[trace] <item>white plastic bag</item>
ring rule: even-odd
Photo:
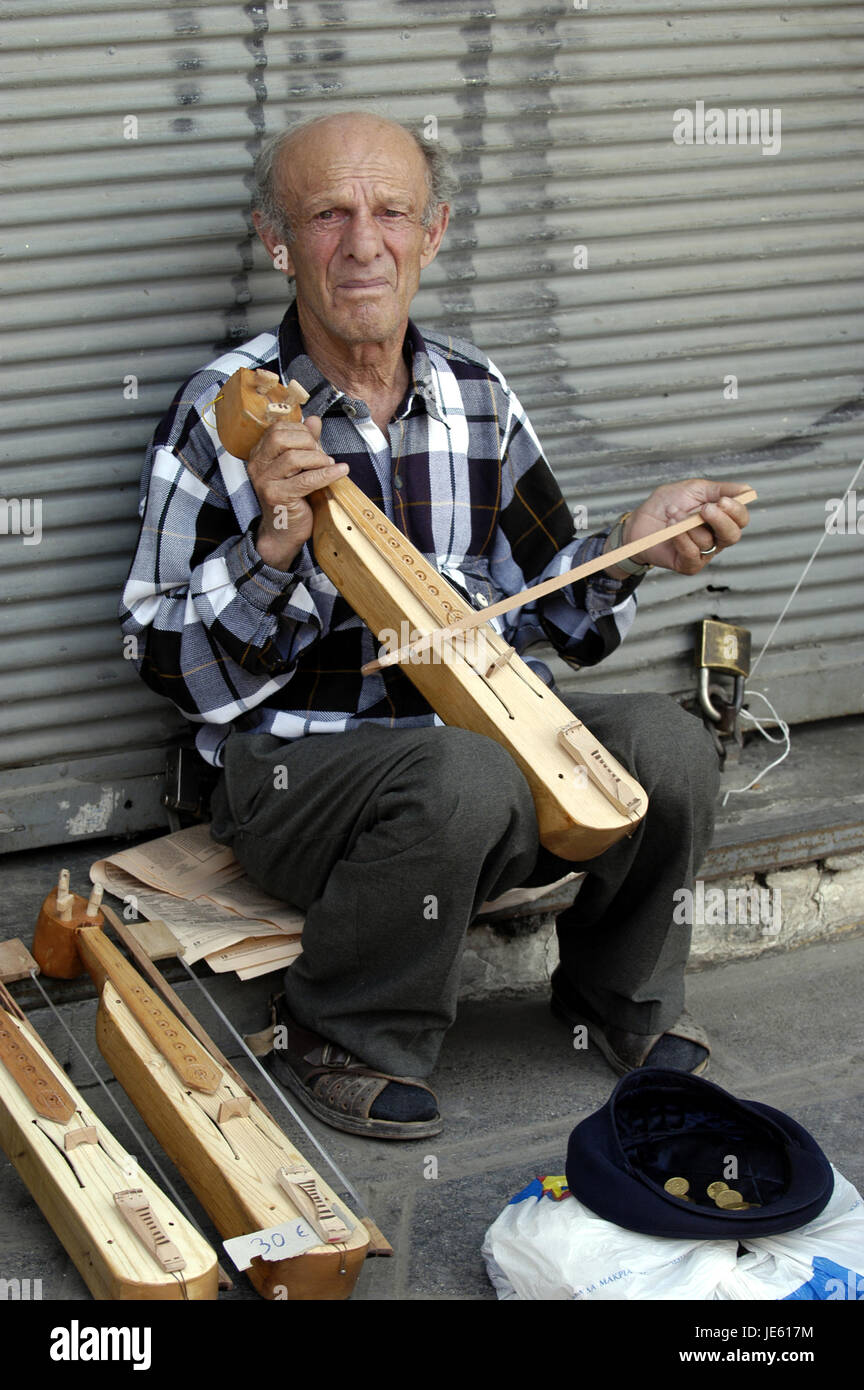
[[[864,1205],[855,1188],[834,1169],[835,1185],[831,1200],[819,1217],[802,1228],[785,1234],[741,1240],[748,1253],[738,1257],[738,1240],[673,1239],[630,1232],[595,1215],[570,1195],[556,1202],[538,1178],[512,1200],[486,1233],[482,1251],[491,1281],[500,1299],[581,1300],[689,1300],[864,1299]]]

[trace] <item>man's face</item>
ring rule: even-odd
[[[282,200],[294,234],[287,246],[289,272],[294,275],[301,325],[341,343],[379,343],[402,337],[422,269],[434,259],[448,220],[446,207],[431,228],[421,225],[428,195],[424,158],[411,137],[398,128],[371,116],[336,117],[312,128],[283,152],[279,171]],[[271,252],[279,239],[262,228],[262,237]]]

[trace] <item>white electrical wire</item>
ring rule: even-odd
[[[750,690],[748,696],[757,696],[764,700],[781,732],[782,738],[772,737],[760,719],[745,709],[741,710],[740,717],[749,719],[767,741],[776,744],[784,742],[785,746],[783,753],[766,767],[756,774],[746,786],[730,789],[725,792],[722,803],[724,807],[730,795],[748,791],[771,770],[782,762],[791,752],[791,738],[788,724],[780,718],[774,707],[762,691]]]

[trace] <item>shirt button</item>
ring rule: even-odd
[[[396,476],[393,480],[394,487],[398,490],[402,489],[404,485],[403,480],[400,476]]]

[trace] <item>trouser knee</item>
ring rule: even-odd
[[[492,739],[460,729],[447,727],[436,731],[436,738],[428,744],[417,772],[433,788],[446,790],[445,803],[448,811],[440,827],[442,835],[457,848],[461,838],[466,832],[482,830],[496,840],[512,829],[523,832],[537,826],[531,789],[513,758]]]

